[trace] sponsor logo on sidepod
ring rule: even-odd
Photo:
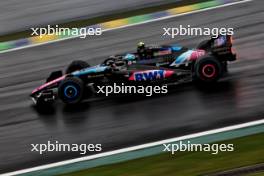
[[[173,71],[163,70],[149,70],[147,71],[135,72],[130,76],[129,80],[140,81],[155,80],[159,79],[163,79],[172,75],[173,73]]]

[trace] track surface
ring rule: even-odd
[[[175,0],[151,0],[151,3],[145,0],[95,0],[55,0],[57,1],[51,0],[10,0],[6,1],[0,1],[0,22],[1,26],[0,31],[0,35],[27,30],[31,27],[35,27],[41,25],[55,24],[72,21],[77,19],[90,18],[97,16],[110,14],[114,12],[123,12],[144,7],[155,6],[162,4],[171,2],[175,2]]]
[[[57,140],[61,143],[102,143],[104,151],[148,142],[195,132],[263,118],[264,96],[264,47],[264,35],[263,31],[264,25],[264,1],[259,0],[252,2],[161,21],[107,32],[100,37],[85,39],[75,39],[8,53],[0,55],[0,154],[1,158],[0,163],[1,173],[8,171],[29,167],[79,156],[78,153],[62,153],[56,152],[43,155],[30,152],[30,143],[45,143],[49,140],[53,141]],[[58,102],[53,110],[42,112],[35,109],[27,95],[46,78],[51,71],[63,68],[74,59],[81,59],[86,60],[93,64],[99,63],[107,56],[120,52],[132,51],[138,41],[154,44],[177,43],[192,47],[207,37],[179,37],[174,40],[162,37],[163,32],[162,27],[177,27],[181,24],[185,25],[190,24],[197,27],[235,27],[235,44],[239,57],[239,61],[230,65],[230,76],[218,84],[214,88],[206,89],[189,84],[178,86],[169,91],[169,95],[146,98],[121,97],[117,98],[99,98],[92,101],[84,102],[80,107],[71,109]]]

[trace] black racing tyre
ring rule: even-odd
[[[201,44],[200,42],[196,48],[197,49],[205,50],[206,51],[210,51],[211,47],[211,40],[205,40],[201,42]]]
[[[86,62],[81,60],[77,60],[75,61],[74,61],[68,66],[66,70],[66,74],[72,73],[72,72],[83,69],[91,66]]]
[[[193,74],[195,82],[196,81],[209,83],[218,81],[218,79],[222,76],[223,72],[223,68],[221,63],[219,60],[212,56],[207,56],[209,55],[202,57],[197,60],[194,65]]]
[[[66,104],[77,104],[81,102],[84,96],[84,86],[83,82],[80,78],[76,77],[66,77],[65,80],[60,83],[58,90],[58,95],[61,100]]]
[[[227,61],[226,61],[222,63],[223,70],[223,74],[226,73],[228,73],[228,65]]]

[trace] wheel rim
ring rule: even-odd
[[[64,94],[67,98],[72,99],[76,97],[77,96],[77,92],[78,92],[77,88],[71,85],[67,86],[66,86],[64,90]]]
[[[211,78],[215,76],[216,74],[216,69],[214,65],[212,64],[207,64],[202,67],[202,72],[203,76],[207,78]]]

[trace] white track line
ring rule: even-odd
[[[109,29],[101,30],[104,32],[119,29],[126,28],[128,27],[140,25],[163,20],[172,18],[187,15],[202,12],[206,11],[220,8],[235,5],[245,3],[253,1],[254,0],[243,0],[241,1],[235,2],[221,5],[213,7],[197,10],[189,12],[173,15],[160,18],[151,20],[149,20],[142,22],[139,23],[126,25],[119,27]],[[24,49],[29,48],[35,47],[38,46],[45,45],[57,42],[63,41],[80,37],[80,35],[76,36],[74,36],[67,38],[60,39],[52,41],[36,44],[34,44],[17,48],[10,49],[8,50],[0,51],[0,54]]]
[[[190,139],[199,137],[228,131],[235,130],[248,127],[264,124],[264,119],[260,120],[259,120],[241,124],[237,125],[230,126],[202,132],[192,134],[179,137],[173,138],[168,139],[150,143],[140,145],[121,149],[116,150],[93,155],[89,156],[82,157],[74,159],[68,160],[63,161],[35,167],[7,173],[1,175],[4,176],[12,176],[16,175],[23,174],[40,170],[48,169],[56,167],[79,162],[91,160],[99,158],[108,156],[122,153],[129,152],[146,148],[162,145],[166,143],[170,143],[178,141]]]

